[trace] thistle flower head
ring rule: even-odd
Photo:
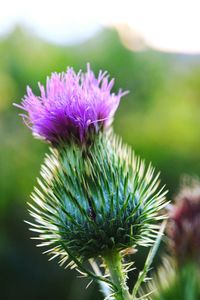
[[[60,263],[65,264],[67,260],[71,258],[70,266],[75,266],[82,270],[84,260],[101,256],[108,261],[111,256],[122,251],[126,254],[127,250],[138,245],[149,246],[153,244],[157,236],[159,228],[159,221],[166,217],[159,213],[166,204],[165,196],[166,192],[159,188],[159,175],[154,176],[154,170],[151,165],[146,168],[144,162],[134,156],[131,150],[125,145],[110,131],[104,130],[110,126],[121,97],[127,93],[119,90],[118,94],[110,93],[115,80],[108,81],[107,73],[100,72],[97,79],[88,64],[87,73],[76,73],[69,67],[66,73],[58,74],[54,73],[47,81],[46,88],[39,84],[41,95],[36,97],[29,87],[27,93],[20,107],[28,113],[22,116],[26,123],[32,130],[34,135],[47,141],[56,146],[51,148],[51,154],[47,156],[41,170],[41,179],[39,179],[39,187],[35,189],[32,195],[33,203],[30,203],[30,214],[34,220],[31,224],[31,230],[37,233],[36,239],[40,240],[40,246],[49,246],[49,250],[45,251],[54,257],[60,257]],[[81,147],[86,143],[87,147]],[[91,276],[91,272],[85,272]]]
[[[93,133],[97,133],[110,125],[115,112],[119,104],[121,97],[127,93],[119,90],[118,94],[110,93],[114,83],[114,79],[109,81],[107,73],[100,71],[98,77],[96,78],[88,63],[86,74],[81,71],[76,74],[72,68],[68,68],[66,73],[53,73],[50,78],[47,78],[46,88],[39,83],[41,95],[37,96],[33,93],[30,87],[27,87],[27,94],[24,98],[21,105],[16,105],[24,110],[27,114],[21,114],[28,127],[30,127],[34,135],[42,139],[45,139],[53,144],[57,144],[61,140],[69,142],[73,139],[82,143]]]
[[[200,224],[200,186],[196,186],[192,188],[184,188],[182,192],[177,196],[175,204],[171,212],[170,220],[168,228],[168,235],[170,239],[170,246],[175,256],[179,263],[183,263],[186,259],[187,260],[195,259],[195,261],[200,259],[200,230],[199,232]]]

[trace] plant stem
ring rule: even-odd
[[[131,296],[129,293],[128,287],[126,284],[126,276],[123,271],[122,262],[122,257],[119,252],[113,252],[108,255],[104,256],[105,263],[110,273],[110,275],[111,279],[115,286],[117,286],[118,290],[114,293],[113,298],[114,296],[115,300],[131,300]]]
[[[140,272],[138,278],[134,287],[133,290],[132,296],[135,297],[132,299],[136,298],[137,293],[142,283],[144,282],[151,265],[159,247],[163,234],[164,231],[166,226],[166,220],[164,220],[163,223],[162,223],[159,231],[155,242],[151,249],[150,250],[146,260],[145,263],[143,270]]]
[[[112,299],[108,296],[111,294],[111,290],[110,286],[105,282],[100,280],[98,282],[101,288],[102,293],[103,293],[107,300],[111,300]],[[97,276],[102,277],[102,274],[97,264],[94,259],[90,259],[89,262],[93,270]]]

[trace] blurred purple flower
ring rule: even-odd
[[[26,124],[32,131],[35,136],[46,140],[56,145],[60,140],[69,141],[73,138],[78,141],[82,142],[86,141],[91,132],[97,133],[98,131],[107,127],[111,124],[114,114],[120,102],[120,98],[127,93],[119,90],[118,94],[110,93],[114,83],[114,79],[108,81],[109,77],[106,72],[100,71],[98,77],[96,78],[88,63],[86,73],[79,71],[77,75],[72,68],[68,68],[66,73],[52,73],[51,77],[47,78],[46,89],[39,83],[41,95],[36,97],[29,86],[27,89],[27,94],[24,98],[21,105],[15,105],[27,112],[27,114],[21,114]]]
[[[177,197],[175,204],[172,208],[170,213],[170,217],[168,227],[169,246],[176,258],[181,265],[184,261],[193,259],[200,262],[200,198],[200,185],[190,187],[185,187]]]

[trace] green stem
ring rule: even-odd
[[[122,257],[119,252],[113,252],[108,255],[104,256],[105,263],[109,271],[111,279],[114,285],[117,286],[117,290],[118,289],[114,294],[115,300],[131,300],[131,295],[129,294],[128,287],[126,284],[126,277],[123,271],[122,262]]]
[[[151,265],[159,247],[166,225],[166,224],[167,221],[165,219],[161,225],[161,226],[157,236],[156,240],[154,244],[150,250],[146,260],[145,263],[143,270],[140,272],[137,280],[135,285],[133,289],[133,294],[132,292],[133,299],[135,299],[138,291],[142,283],[144,282],[148,272],[149,272],[150,268]]]
[[[112,298],[109,298],[110,293],[111,295],[111,288],[106,282],[99,280],[98,282],[100,286],[102,292],[106,298],[108,300]],[[89,259],[89,262],[93,270],[97,276],[102,277],[102,274],[97,264],[94,259]]]

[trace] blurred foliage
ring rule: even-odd
[[[27,216],[25,203],[28,199],[40,170],[40,165],[48,148],[45,144],[33,139],[29,130],[23,126],[18,114],[18,109],[12,106],[13,102],[19,103],[26,90],[26,85],[33,87],[34,91],[38,92],[37,81],[44,83],[47,75],[54,71],[64,71],[68,65],[73,66],[75,70],[84,69],[88,61],[96,72],[100,69],[107,70],[116,80],[115,90],[121,87],[130,91],[129,95],[123,99],[117,114],[114,124],[115,130],[135,149],[136,153],[145,158],[147,162],[152,161],[154,166],[161,171],[162,179],[170,191],[169,196],[176,192],[180,176],[185,173],[193,175],[200,173],[200,137],[199,133],[200,121],[200,56],[166,54],[148,50],[141,52],[131,52],[122,45],[116,32],[110,29],[102,32],[85,43],[68,47],[52,45],[40,40],[21,28],[16,28],[15,32],[0,41],[0,135],[1,139],[0,156],[0,190],[1,194],[0,207],[0,261],[1,269],[0,280],[3,287],[1,294],[3,299],[61,299],[80,300],[89,299],[89,293],[93,300],[92,289],[85,291],[84,287],[85,281],[79,280],[79,287],[72,280],[68,272],[59,269],[56,264],[46,262],[46,257],[42,257],[39,250],[35,249],[34,243],[28,240],[27,226],[21,222]],[[73,296],[72,289],[77,290],[77,296]],[[47,285],[49,289],[47,294]]]
[[[167,273],[167,270],[164,270],[156,275],[158,276],[156,286],[157,292],[155,296],[150,297],[151,300],[170,300],[174,299],[181,300],[200,300],[200,292],[199,279],[200,281],[199,266],[195,263],[189,263],[182,266],[179,270],[173,271],[174,273],[172,277],[172,272]]]

